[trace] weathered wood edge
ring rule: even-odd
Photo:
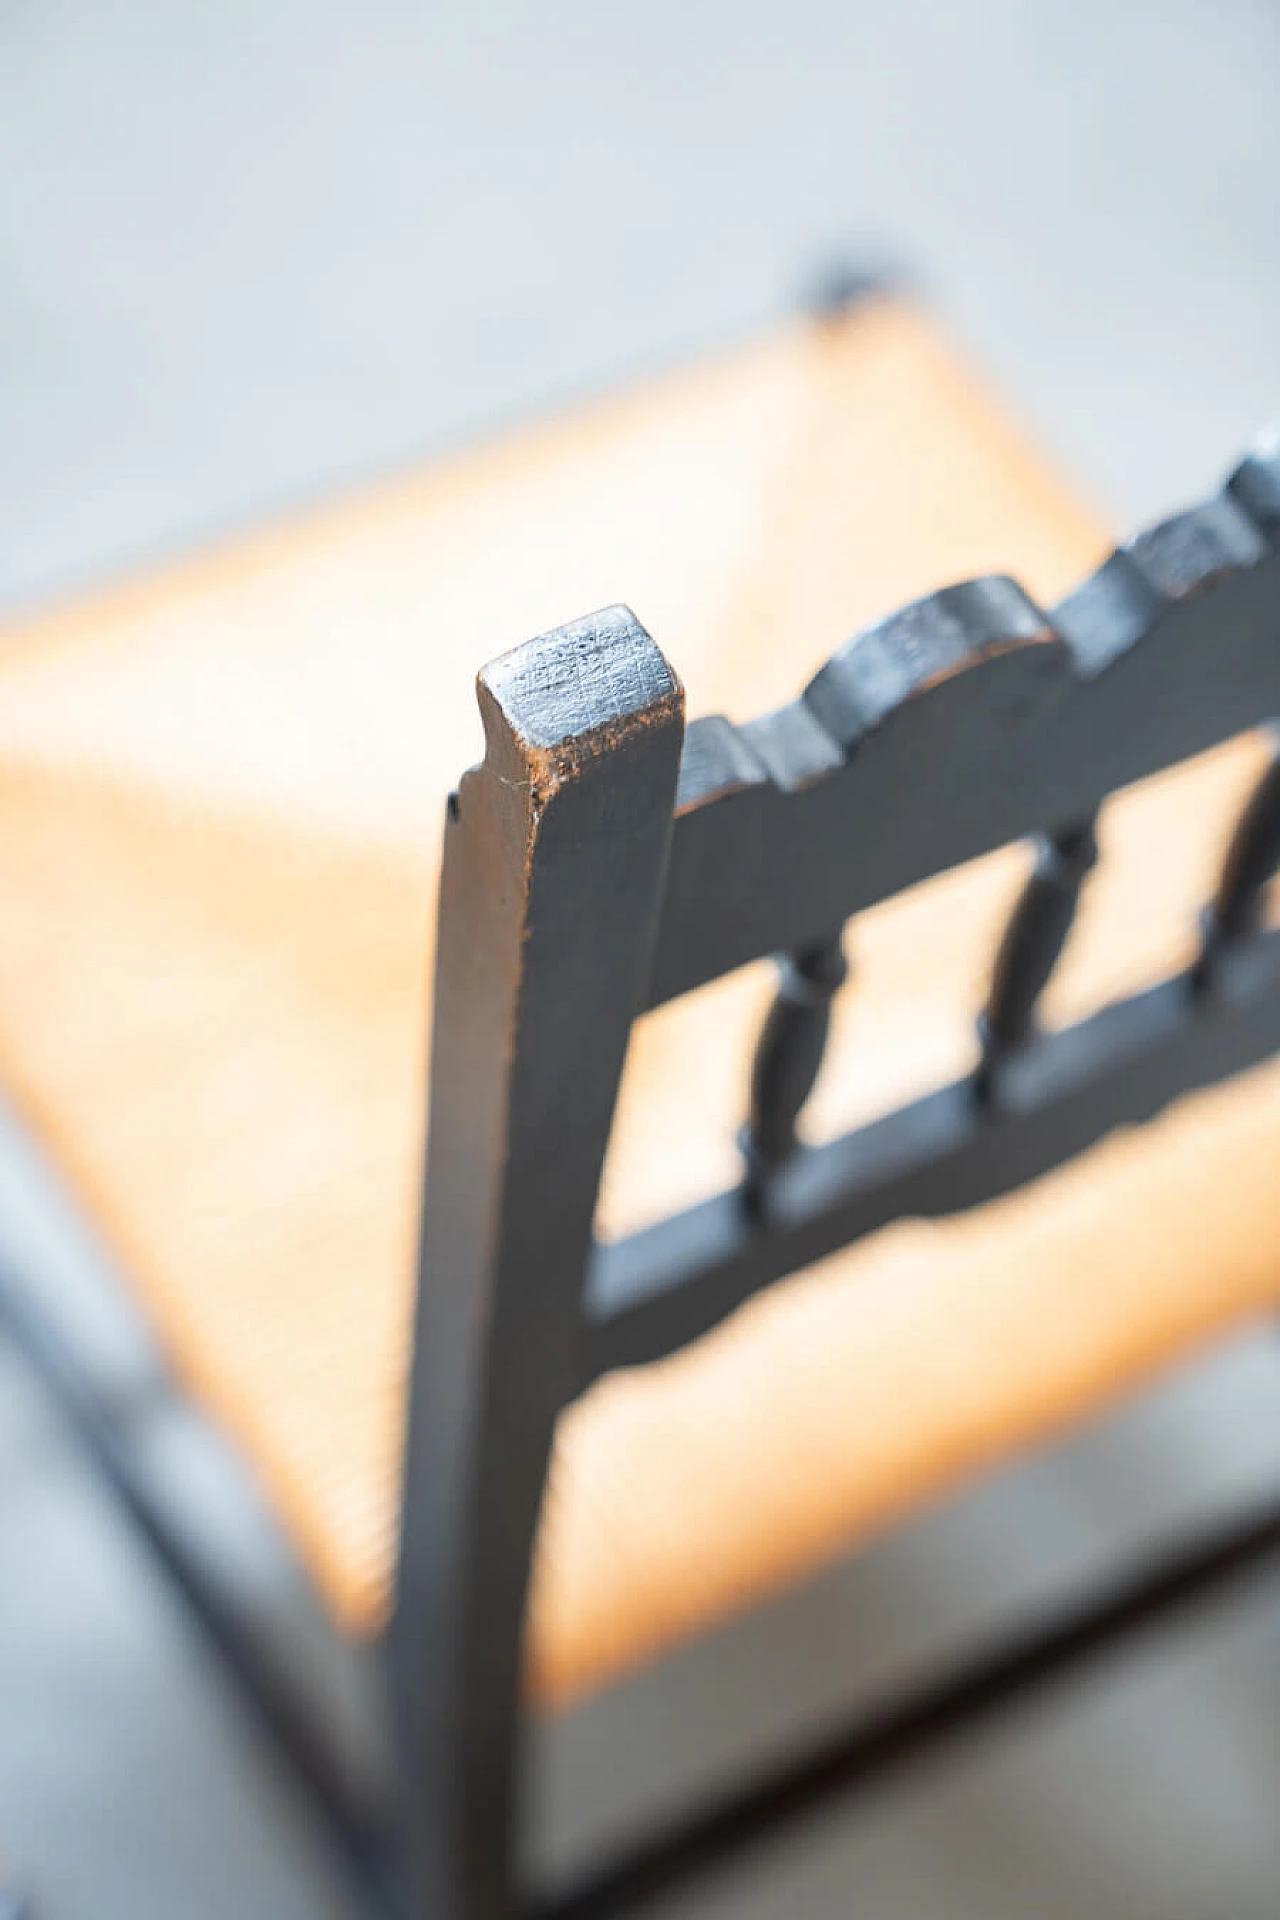
[[[610,608],[530,641],[487,666],[477,680],[487,753],[449,802],[440,890],[425,1180],[396,1607],[388,1644],[403,1771],[406,1847],[404,1912],[422,1920],[502,1920],[514,1910],[523,1613],[531,1556],[556,1417],[576,1386],[583,1292],[599,1181],[627,1039],[644,994],[670,842],[683,722],[683,690],[656,645],[626,608]]]
[[[1082,585],[1047,613],[1010,577],[991,576],[947,587],[898,611],[851,640],[817,673],[794,703],[742,725],[712,714],[689,724],[682,758],[670,875],[648,1004],[657,1005],[765,953],[821,938],[848,916],[922,878],[1032,831],[1048,831],[1089,815],[1107,793],[1280,711],[1280,442],[1260,442],[1215,496],[1156,525],[1113,552]]]

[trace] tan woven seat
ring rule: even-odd
[[[10,631],[0,664],[0,1063],[8,1083],[135,1280],[184,1379],[238,1437],[335,1616],[354,1633],[384,1620],[393,1559],[418,1175],[434,884],[443,796],[480,749],[471,683],[477,664],[510,644],[605,601],[628,599],[686,678],[690,710],[748,715],[785,699],[848,632],[901,601],[977,571],[1007,570],[1050,599],[1100,559],[1106,530],[1034,457],[927,320],[887,300],[832,323],[799,322],[716,363],[681,372]],[[820,1563],[978,1465],[1058,1429],[1280,1294],[1280,1070],[1268,1064],[994,1206],[937,1226],[906,1223],[778,1288],[693,1349],[647,1372],[605,1380],[563,1418],[536,1567],[530,1634],[530,1684],[543,1701],[565,1701]],[[821,1132],[934,1084],[972,1060],[972,1017],[1024,857],[1016,848],[868,915],[850,931],[854,973],[809,1123]],[[1105,857],[1047,1007],[1060,1018],[1177,965],[1260,750],[1245,740],[1112,803],[1102,825]],[[630,1227],[731,1178],[748,1040],[770,985],[754,968],[642,1022],[632,1051],[606,1184],[604,1227]]]

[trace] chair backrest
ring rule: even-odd
[[[1268,772],[1238,825],[1193,969],[1053,1035],[1038,1034],[1034,1017],[1096,853],[1092,825],[1107,794],[1280,714],[1280,453],[1252,455],[1211,502],[1141,535],[1049,614],[1006,577],[977,580],[939,592],[884,621],[835,656],[792,705],[742,727],[713,716],[687,728],[677,676],[631,613],[617,607],[532,641],[484,669],[478,685],[488,750],[449,804],[438,941],[428,1150],[395,1651],[422,1912],[474,1920],[512,1911],[515,1750],[526,1588],[554,1422],[565,1404],[608,1368],[651,1361],[705,1331],[756,1290],[903,1215],[949,1213],[1022,1185],[1107,1133],[1280,1048],[1280,936],[1262,932],[1261,897],[1280,860],[1280,771]],[[849,917],[933,875],[1029,835],[1041,850],[994,961],[978,1073],[821,1147],[798,1147],[795,1126],[820,1064],[831,997],[844,975],[840,933]],[[595,1245],[593,1214],[628,1033],[637,1015],[770,952],[787,956],[751,1074],[742,1185],[619,1243]]]

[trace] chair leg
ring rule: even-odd
[[[523,1615],[533,1545],[556,1417],[580,1384],[580,1326],[596,1195],[628,1033],[643,1002],[671,832],[683,726],[682,691],[658,649],[625,609],[613,609],[543,637],[488,667],[479,680],[487,759],[463,779],[446,827],[436,968],[430,1114],[397,1607],[390,1649],[404,1772],[408,1920],[512,1920],[519,1907],[515,1868]]]

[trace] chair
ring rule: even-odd
[[[247,549],[35,626],[0,669],[0,875],[10,919],[0,950],[0,1055],[11,1087],[128,1271],[188,1392],[233,1432],[340,1632],[376,1646],[400,1735],[389,1780],[355,1792],[307,1715],[308,1680],[191,1538],[189,1487],[157,1470],[151,1394],[108,1392],[36,1288],[10,1290],[10,1312],[324,1800],[375,1892],[433,1920],[626,1913],[1280,1546],[1280,1507],[1251,1513],[815,1749],[571,1887],[527,1892],[517,1881],[517,1749],[524,1704],[558,1709],[786,1584],[995,1460],[1042,1441],[1276,1300],[1280,951],[1263,909],[1280,850],[1280,780],[1260,728],[1280,706],[1280,460],[1259,450],[1215,498],[1105,557],[1103,531],[1011,433],[926,320],[875,293],[740,353]],[[431,618],[466,634],[554,598],[570,566],[642,580],[651,562],[658,634],[721,632],[720,687],[747,719],[695,718],[667,655],[622,606],[556,627],[481,671],[484,758],[448,798],[435,925],[431,780],[457,771],[463,662],[416,641],[413,585],[431,573]],[[415,1331],[407,1337],[420,979],[434,951],[430,1108]],[[730,1103],[757,1028],[740,1145],[703,1123]],[[791,704],[758,707],[804,683],[798,634],[829,657]],[[715,576],[746,538],[756,578]],[[839,627],[876,609],[883,615],[844,647]]]

